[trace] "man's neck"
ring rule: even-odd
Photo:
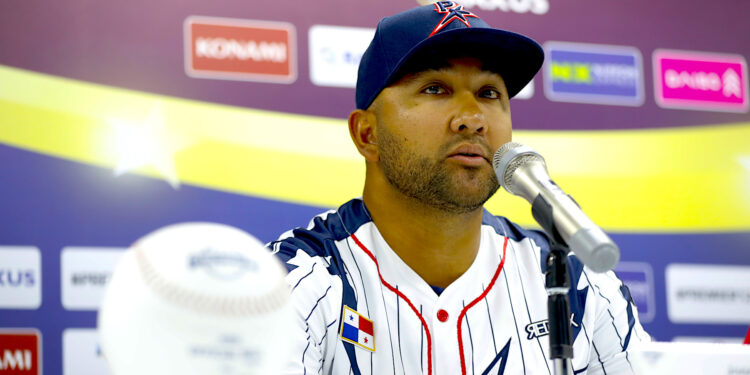
[[[363,195],[363,199],[379,231],[393,251],[424,280],[431,285],[445,288],[463,274],[471,266],[479,249],[482,214],[482,208],[463,214],[450,213],[424,204],[393,189],[369,189],[366,182]]]

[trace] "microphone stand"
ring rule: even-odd
[[[545,286],[548,296],[548,315],[550,356],[553,360],[555,375],[573,375],[573,370],[571,362],[573,355],[573,351],[570,318],[571,317],[568,294],[570,286],[567,257],[569,249],[556,227],[553,218],[553,208],[540,194],[535,199],[532,205],[532,215],[547,233],[550,239],[550,252],[546,259]]]

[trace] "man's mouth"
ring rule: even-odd
[[[475,167],[480,166],[489,161],[482,146],[475,144],[465,144],[458,147],[449,155],[449,159],[456,161],[463,165]]]

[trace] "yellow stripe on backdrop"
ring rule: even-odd
[[[0,142],[14,147],[115,170],[129,164],[131,172],[159,178],[164,177],[164,169],[171,165],[180,183],[283,201],[333,207],[361,193],[365,165],[351,144],[344,120],[296,115],[233,107],[156,95],[50,76],[0,65]],[[750,123],[669,129],[606,131],[516,131],[515,140],[533,147],[545,156],[552,175],[560,186],[576,198],[588,214],[598,223],[609,230],[647,232],[742,231],[750,229]],[[533,224],[528,204],[519,198],[500,192],[487,203],[492,212],[512,217],[522,224]],[[123,149],[124,134],[140,134]],[[143,160],[128,163],[122,160],[136,154]],[[172,159],[163,163],[145,157],[152,154],[155,159]]]

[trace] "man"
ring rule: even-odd
[[[300,317],[294,342],[295,352],[288,369],[289,374],[553,374],[548,351],[547,298],[543,278],[543,260],[550,246],[544,234],[523,229],[501,217],[496,217],[483,210],[483,204],[499,187],[490,161],[494,151],[512,138],[509,100],[529,82],[542,65],[543,53],[538,43],[518,34],[490,28],[484,21],[454,2],[445,1],[410,10],[382,20],[360,64],[356,93],[357,108],[349,117],[349,129],[353,142],[367,163],[364,195],[313,219],[308,228],[289,231],[268,246],[287,264],[294,305]],[[647,339],[627,289],[613,273],[594,274],[572,255],[569,260],[572,285],[570,296],[575,355],[572,364],[577,374],[631,374],[626,350],[636,342]]]

